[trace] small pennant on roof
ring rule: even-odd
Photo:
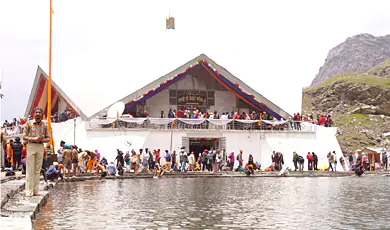
[[[174,17],[172,17],[168,16],[166,19],[166,29],[169,30],[167,29],[171,29],[175,30],[175,21]]]

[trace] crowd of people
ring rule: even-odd
[[[204,110],[206,111],[201,111],[197,109],[193,109],[175,110],[170,109],[167,113],[161,110],[160,118],[177,118],[196,119],[200,119],[204,118],[209,119],[224,119],[247,120],[274,120],[273,116],[264,111],[253,111],[250,113],[242,112],[240,115],[237,111],[225,112],[212,111]],[[333,123],[332,116],[332,112],[327,115],[320,114],[319,113],[315,119],[311,114],[306,115],[302,115],[298,112],[294,113],[293,117],[289,117],[289,121],[291,121],[294,129],[300,129],[300,124],[302,121],[324,126],[327,127],[331,127]],[[128,113],[132,117],[149,117],[149,113],[145,110],[146,111],[140,111],[136,114]]]
[[[265,112],[266,111],[260,112],[252,111],[252,113],[243,112],[240,114],[236,111],[227,112],[209,111],[207,110],[203,111],[196,109],[191,109],[175,110],[169,109],[166,115],[164,111],[161,111],[160,118],[176,118],[199,119],[203,119],[201,118],[210,119],[234,119],[239,120],[237,119],[246,120],[273,120],[273,116]],[[149,113],[145,110],[144,112],[140,111],[136,114],[130,114],[131,116],[136,117],[149,117]]]
[[[26,197],[39,196],[38,187],[41,173],[46,182],[64,178],[64,176],[73,177],[89,172],[93,174],[99,173],[99,180],[108,175],[122,175],[126,172],[133,172],[137,174],[142,172],[153,173],[155,178],[162,177],[164,173],[174,172],[201,171],[217,172],[224,171],[242,171],[249,175],[254,174],[255,170],[261,170],[261,163],[254,160],[252,154],[248,154],[248,160],[244,165],[243,153],[241,149],[236,157],[234,151],[227,155],[224,150],[214,149],[205,149],[202,153],[186,152],[185,147],[181,148],[178,154],[175,150],[171,153],[166,149],[164,154],[158,149],[152,150],[148,148],[142,149],[137,152],[133,151],[124,153],[118,149],[116,159],[110,162],[97,151],[84,150],[75,145],[70,145],[61,140],[59,147],[54,151],[50,138],[47,125],[43,120],[43,110],[39,108],[34,108],[34,119],[26,121],[23,127],[23,140],[19,136],[7,143],[2,131],[1,135],[1,143],[3,144],[6,161],[5,166],[11,169],[9,173],[14,173],[19,170],[26,174]],[[306,155],[308,162],[308,170],[329,170],[336,171],[337,163],[339,161],[344,171],[346,171],[345,159],[341,157],[337,162],[335,151],[327,153],[329,167],[318,168],[318,156],[313,152]],[[360,176],[366,170],[370,170],[369,161],[365,154],[359,154],[354,163],[353,153],[349,153],[348,162],[350,169]],[[284,165],[283,153],[274,151],[271,157],[273,163],[264,171],[272,171],[289,170]],[[295,171],[304,169],[304,158],[294,151],[293,156]],[[387,171],[388,163],[388,154],[382,153],[383,166]],[[234,168],[236,162],[238,162],[238,167]],[[371,161],[375,165],[375,160]]]
[[[224,129],[249,129],[254,130],[277,129],[302,130],[301,122],[308,122],[312,124],[319,125],[327,127],[331,127],[333,123],[331,113],[326,116],[319,114],[315,120],[312,115],[300,115],[300,113],[295,113],[292,118],[291,116],[286,124],[272,125],[260,121],[260,120],[275,121],[279,121],[275,118],[264,111],[262,112],[253,111],[250,113],[243,112],[240,114],[234,111],[230,112],[206,111],[202,112],[196,109],[190,110],[189,109],[183,110],[175,110],[169,109],[166,115],[164,111],[161,111],[160,118],[175,118],[198,119],[218,119],[225,120],[229,119],[236,120],[259,120],[259,123],[246,124],[242,124],[235,122],[223,125]],[[2,125],[2,129],[7,136],[17,135],[22,134],[22,126],[28,121],[34,119],[31,115],[25,118],[15,118],[11,121],[5,120]],[[54,123],[63,122],[77,117],[77,114],[67,107],[62,113],[55,112],[51,117],[51,121]],[[150,117],[147,111],[141,111],[136,114],[129,114],[130,117]],[[179,121],[178,124],[168,124],[166,128],[170,128],[174,126],[180,128],[184,128],[189,125]],[[206,127],[199,125],[199,128],[208,129],[209,124],[205,123]],[[46,120],[45,114],[42,120]],[[283,117],[280,121],[284,121]]]
[[[332,112],[329,114],[328,115],[318,114],[316,118],[312,117],[314,116],[310,114],[306,115],[301,115],[298,111],[296,114],[295,112],[292,118],[290,116],[289,120],[292,124],[293,129],[296,130],[301,130],[301,122],[308,122],[313,124],[322,126],[327,127],[332,127],[333,123],[332,116]]]
[[[167,150],[161,153],[160,149],[141,149],[137,152],[132,150],[125,153],[117,148],[116,158],[109,161],[104,157],[102,157],[98,150],[91,151],[82,149],[75,145],[69,145],[65,141],[61,141],[59,147],[54,151],[51,145],[47,144],[44,149],[43,159],[41,172],[46,182],[64,178],[64,176],[73,177],[87,173],[95,174],[100,173],[99,180],[108,175],[115,176],[122,176],[126,173],[153,173],[155,178],[161,177],[165,173],[176,172],[199,171],[217,172],[226,171],[239,171],[244,172],[248,175],[253,174],[257,170],[262,170],[260,161],[255,161],[250,153],[247,162],[243,157],[243,152],[241,149],[236,156],[234,152],[228,154],[218,149],[205,149],[202,153],[186,152],[183,146],[179,152],[174,151],[171,153]],[[293,151],[294,171],[303,171],[305,168],[305,160],[307,163],[307,170],[312,171],[324,170],[331,171],[336,171],[338,162],[344,171],[354,171],[358,168],[357,163],[360,165],[363,172],[373,170],[370,162],[366,154],[359,154],[356,158],[351,151],[346,158],[342,157],[336,160],[336,153],[330,151],[327,155],[328,166],[318,167],[318,156],[313,152],[308,152],[305,158]],[[6,167],[10,167],[15,171],[20,170],[25,175],[27,158],[26,149],[26,145],[22,143],[20,138],[16,136],[15,140],[10,140],[6,145]],[[281,171],[285,164],[283,153],[274,151],[271,156],[272,164],[264,169],[264,171]],[[387,171],[389,154],[383,153],[383,166]]]
[[[28,117],[24,117],[14,118],[11,121],[5,120],[2,123],[1,127],[5,135],[9,136],[22,134],[23,130],[23,125],[28,121],[33,120],[33,116],[29,115]],[[60,113],[56,112],[52,115],[51,116],[51,122],[56,123],[63,122],[77,117],[77,114],[67,107],[63,112]],[[47,120],[46,116],[44,114],[43,116],[43,120]]]
[[[42,161],[42,168],[40,171],[46,182],[64,178],[64,176],[73,177],[87,173],[95,174],[100,173],[99,179],[103,178],[107,175],[123,176],[125,172],[142,173],[154,173],[154,177],[161,177],[164,173],[175,172],[200,171],[216,172],[227,171],[244,171],[242,172],[253,174],[255,169],[260,170],[261,166],[260,162],[255,162],[251,153],[247,161],[244,165],[243,152],[241,149],[236,157],[234,151],[228,155],[218,149],[205,149],[202,153],[196,154],[193,151],[188,154],[183,146],[177,154],[175,150],[171,153],[166,149],[163,154],[159,149],[152,150],[147,148],[141,149],[137,152],[133,150],[125,153],[118,149],[116,158],[110,161],[100,155],[99,150],[91,151],[82,149],[75,145],[69,145],[65,141],[61,141],[59,147],[54,151],[53,146],[46,144],[44,149]],[[26,173],[27,161],[27,145],[22,143],[20,138],[16,136],[15,140],[10,140],[6,145],[6,167],[10,168],[14,171],[22,171],[22,175]],[[235,162],[239,165],[234,169]]]
[[[140,149],[138,153],[133,150],[125,155],[124,158],[122,152],[118,150],[117,158],[115,159],[122,163],[117,163],[117,167],[126,166],[127,171],[132,171],[136,174],[143,172],[152,172],[161,167],[162,171],[167,172],[207,171],[210,172],[233,171],[245,171],[246,167],[251,165],[255,169],[260,169],[260,163],[258,162],[254,163],[252,155],[249,155],[249,159],[245,166],[243,164],[244,161],[241,150],[236,159],[233,152],[226,156],[225,152],[218,149],[205,149],[202,153],[186,152],[183,146],[178,154],[174,150],[171,154],[167,149],[162,154],[159,149],[151,150],[147,148],[143,149]],[[234,168],[234,161],[238,161],[239,164],[237,168]]]
[[[55,112],[51,117],[51,121],[55,123],[64,122],[68,120],[73,119],[77,117],[77,114],[72,110],[68,108],[66,108],[63,112],[57,113],[59,112]]]
[[[175,110],[169,109],[167,113],[161,110],[159,118],[167,118],[192,119],[233,120],[232,122],[220,126],[224,129],[231,129],[238,130],[242,129],[259,130],[273,129],[284,130],[295,130],[299,131],[303,129],[302,123],[308,123],[328,127],[332,127],[333,123],[332,118],[332,113],[325,116],[320,113],[315,119],[311,114],[307,115],[300,115],[300,113],[295,113],[293,117],[290,117],[286,120],[282,118],[279,120],[264,111],[253,111],[249,113],[245,112],[240,113],[236,111],[228,112],[209,111],[207,110],[203,111],[199,109],[191,109]],[[215,125],[211,125],[207,122],[202,125],[194,125],[189,121],[178,121],[176,125],[175,122],[162,127],[169,128],[195,128],[204,129],[215,128]],[[142,111],[142,110],[134,114],[130,113],[124,116],[132,118],[149,118],[150,116],[148,111]],[[126,127],[130,125],[122,124]],[[247,122],[252,120],[254,122]]]

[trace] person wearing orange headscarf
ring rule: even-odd
[[[13,163],[13,150],[12,146],[13,144],[13,140],[10,140],[7,144],[7,160],[9,164],[10,167],[12,167]]]
[[[93,171],[91,170],[93,170],[93,166],[97,161],[97,157],[95,153],[91,151],[87,151],[89,150],[85,151],[87,152],[90,158],[86,166],[87,170]]]

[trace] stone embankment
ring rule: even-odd
[[[0,229],[32,229],[32,221],[46,203],[49,197],[50,189],[54,187],[57,183],[48,183],[50,185],[40,184],[39,189],[39,193],[43,196],[37,196],[28,198],[24,196],[23,192],[25,184],[25,178],[8,177],[1,179],[1,206]],[[314,171],[310,172],[290,172],[286,175],[282,175],[278,172],[258,172],[251,176],[251,178],[258,177],[279,177],[283,176],[290,177],[348,177],[356,175],[352,172],[329,172]],[[163,177],[172,178],[193,178],[238,177],[247,177],[244,173],[230,172],[213,173],[205,172],[189,172],[187,173],[168,173]],[[154,176],[151,174],[138,174],[138,175],[126,173],[124,176],[108,176],[104,179],[150,179]],[[97,176],[88,174],[75,178],[68,178],[64,180],[67,182],[71,182],[91,180],[97,180]],[[390,171],[382,172],[366,172],[363,176],[390,176]]]

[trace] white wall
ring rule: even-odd
[[[171,133],[172,135],[172,150],[179,151],[182,144],[182,137],[225,137],[227,153],[233,152],[238,153],[240,149],[243,150],[245,161],[251,153],[254,157],[255,161],[259,161],[265,167],[271,166],[271,155],[274,150],[283,153],[286,166],[293,168],[292,156],[294,151],[306,158],[307,152],[315,152],[319,157],[319,162],[318,166],[322,167],[327,155],[328,151],[336,151],[338,159],[341,155],[341,150],[339,145],[335,136],[335,129],[322,127],[318,127],[316,133],[292,132],[267,132],[245,131],[224,131],[224,132],[209,130],[176,130],[172,132],[169,130],[143,130],[119,131],[111,128],[96,130],[85,130],[85,123],[78,118],[76,128],[76,144],[83,149],[93,150],[98,149],[102,155],[106,157],[109,161],[114,160],[116,155],[116,149],[120,149],[123,151],[129,151],[133,149],[137,151],[141,148],[160,149],[163,153],[165,149],[171,150]],[[65,122],[52,124],[55,143],[58,144],[63,140],[73,145],[73,134],[74,120]],[[132,148],[125,146],[125,141],[132,141]],[[307,171],[307,160],[305,160],[305,168]],[[337,170],[341,169],[340,163]]]
[[[215,106],[211,106],[210,109],[210,111],[217,111],[220,115],[225,112],[229,112],[233,111],[236,106],[236,96],[230,92],[228,91],[215,91]]]
[[[169,89],[164,89],[164,90],[157,94],[146,101],[146,109],[149,113],[150,118],[151,117],[160,117],[161,113],[161,111],[164,111],[165,117],[167,117],[169,108],[176,109],[176,106],[169,105]]]

